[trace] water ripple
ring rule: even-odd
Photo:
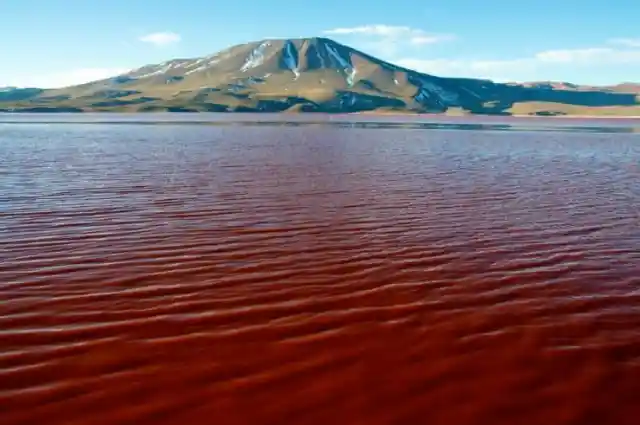
[[[640,148],[634,135],[599,131],[525,132],[462,132],[388,127],[375,132],[354,125],[204,126],[77,125],[63,122],[44,126],[6,123],[0,129],[0,416],[1,423],[200,423],[207,415],[222,424],[257,423],[477,424],[482,423],[636,423],[640,385]]]

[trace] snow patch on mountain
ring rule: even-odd
[[[416,95],[414,97],[415,101],[421,104],[423,104],[429,101],[430,97],[430,93],[426,90],[424,89],[420,89]]]
[[[207,69],[211,68],[212,64],[209,62],[208,62],[196,67],[198,68],[191,69],[183,74],[186,76],[195,73],[207,70]]]
[[[139,79],[151,77],[153,76],[162,74],[167,72],[169,68],[163,68],[153,71],[140,75],[136,75],[135,78]]]
[[[183,75],[188,75],[209,69],[218,63],[219,59],[210,57],[212,56],[208,56],[195,60],[196,61],[191,61],[187,64],[183,65],[184,68],[189,70]]]
[[[325,44],[325,47],[330,56],[331,57],[337,62],[338,66],[342,68],[346,71],[352,68],[350,61],[342,57],[334,48],[334,47],[328,44]]]
[[[351,68],[351,70],[347,72],[346,80],[349,87],[353,87],[355,81],[355,77],[357,72],[355,68]]]
[[[358,99],[356,94],[349,92],[348,92],[343,94],[343,95],[339,100],[339,102],[340,106],[345,107],[351,107],[355,106]]]
[[[468,93],[474,97],[480,98],[481,96],[478,94],[467,88],[463,86],[461,86],[460,89]]]
[[[324,46],[329,55],[336,63],[336,65],[344,71],[347,83],[350,88],[354,85],[355,79],[357,72],[356,68],[351,64],[350,58],[348,59],[341,56],[335,48],[329,44],[325,44]]]
[[[291,70],[294,74],[294,80],[300,76],[299,66],[298,61],[299,61],[298,52],[296,48],[291,41],[286,41],[283,54],[283,60],[286,67]]]
[[[316,48],[312,49],[315,53],[319,63],[321,69],[322,68],[326,68],[328,67],[326,63],[325,59],[318,49]]]
[[[436,84],[425,79],[421,79],[419,82],[420,86],[419,94],[422,94],[425,90],[438,96],[442,101],[442,103],[448,106],[459,106],[460,100],[458,94],[448,91]]]
[[[259,46],[252,50],[245,62],[241,68],[241,71],[244,72],[252,68],[258,67],[264,63],[265,55],[265,51],[271,44],[271,42],[267,41],[265,42],[261,42]]]
[[[129,76],[139,79],[146,78],[167,73],[172,69],[180,66],[180,62],[171,61],[167,61],[155,66],[150,67],[148,66],[136,69],[129,74]],[[141,74],[136,74],[140,72],[144,72]]]

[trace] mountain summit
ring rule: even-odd
[[[54,97],[89,98],[112,97],[113,105],[138,100],[142,94],[146,103],[164,102],[168,105],[197,107],[212,110],[285,110],[297,105],[301,110],[354,111],[382,108],[437,112],[446,110],[448,106],[456,105],[456,94],[428,81],[431,77],[393,65],[327,38],[265,40],[234,46],[213,55],[192,59],[175,59],[159,64],[145,66],[114,78],[51,92]]]
[[[487,80],[436,77],[397,66],[327,38],[300,38],[263,40],[234,46],[212,55],[190,59],[176,59],[158,64],[145,66],[116,77],[61,89],[31,91],[29,96],[4,96],[15,101],[10,105],[0,97],[0,108],[28,110],[219,111],[266,111],[351,112],[377,110],[416,112],[445,112],[509,114],[522,105],[543,104],[546,108],[557,107],[560,114],[569,107],[639,107],[635,93],[615,93],[604,89],[584,90],[565,84],[560,90],[550,85],[497,84]]]

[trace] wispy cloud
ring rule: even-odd
[[[433,34],[421,29],[404,26],[376,25],[363,25],[365,26],[345,27],[325,30],[324,34],[332,36],[338,36],[356,38],[355,43],[369,49],[373,53],[383,56],[387,59],[391,59],[396,53],[409,46],[421,46],[439,43],[451,40],[455,38],[452,34]]]
[[[502,81],[533,79],[537,76],[551,75],[556,71],[570,68],[591,67],[606,71],[607,67],[619,65],[640,65],[640,38],[634,37],[605,40],[601,45],[589,46],[582,48],[545,50],[526,56],[510,58],[487,58],[451,57],[443,58],[433,57],[433,50],[429,58],[425,58],[423,47],[457,39],[453,34],[430,33],[422,29],[405,26],[379,25],[364,25],[360,26],[335,28],[324,31],[325,35],[347,38],[349,43],[379,57],[409,68],[437,75],[447,76],[484,78]]]
[[[437,59],[405,58],[395,61],[400,65],[423,72],[442,76],[486,78],[498,81],[513,81],[534,80],[541,76],[553,74],[561,67],[570,67],[574,70],[579,69],[604,69],[611,66],[622,65],[640,65],[640,47],[636,48],[628,43],[625,48],[602,47],[602,46],[573,49],[559,49],[540,51],[530,56],[508,59],[486,59],[450,58]]]
[[[433,59],[405,58],[397,61],[396,63],[401,66],[430,74],[447,77],[458,77],[481,78],[490,79],[496,81],[507,81],[518,80],[513,76],[534,76],[537,70],[536,62],[527,59],[497,60],[473,60],[460,58],[452,59]]]
[[[356,35],[373,36],[398,39],[402,38],[414,44],[431,44],[449,40],[453,38],[453,35],[443,34],[430,34],[423,30],[404,26],[374,25],[361,26],[342,28],[337,28],[324,31],[326,35]]]
[[[605,47],[591,47],[593,48],[574,49],[552,50],[544,51],[536,54],[534,59],[546,63],[587,64],[587,65],[600,63],[617,64],[633,63],[640,62],[640,49],[617,49]]]
[[[149,34],[140,37],[139,40],[146,43],[152,44],[159,47],[175,44],[181,41],[181,37],[179,34],[171,32],[158,32]]]
[[[615,38],[609,40],[609,43],[633,48],[640,48],[640,38]]]

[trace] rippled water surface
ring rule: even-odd
[[[520,128],[414,126],[325,124],[269,125],[198,125],[174,122],[147,126],[135,119],[127,123],[35,123],[35,117],[4,118],[0,126],[0,424],[17,424],[483,424],[637,424],[640,413],[640,137],[629,124],[593,128],[583,123]]]

